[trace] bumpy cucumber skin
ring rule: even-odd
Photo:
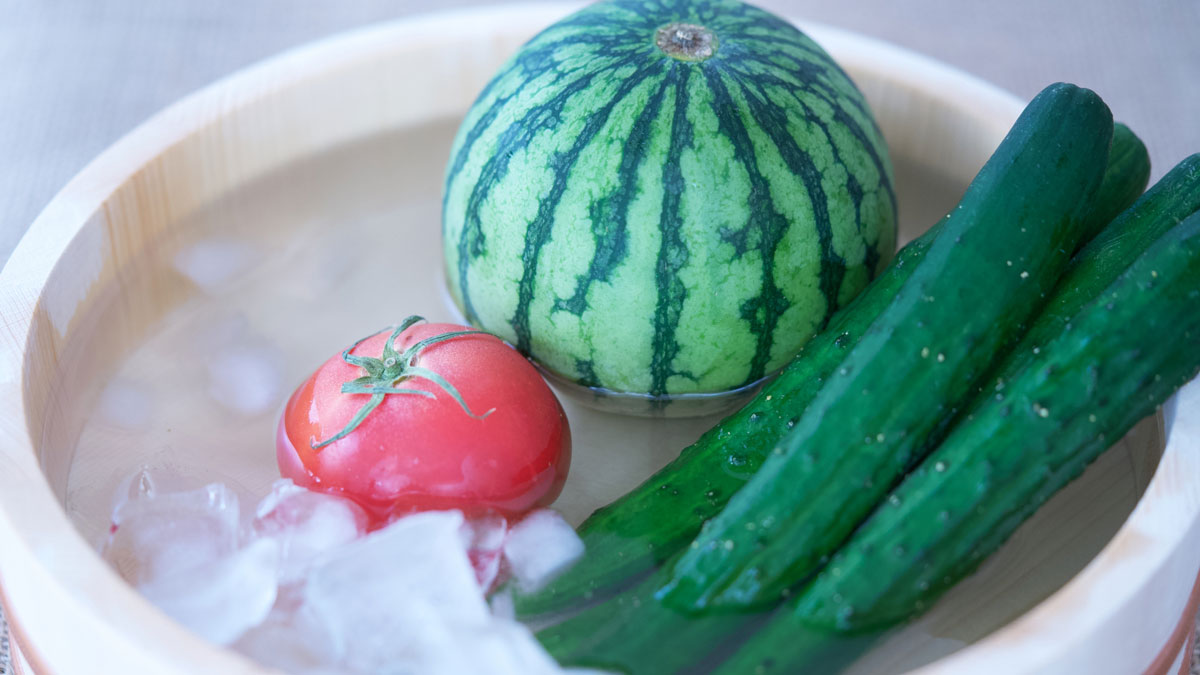
[[[944,218],[897,253],[890,266],[846,307],[833,316],[826,329],[806,343],[797,357],[746,406],[718,423],[676,459],[622,498],[596,511],[578,528],[588,552],[584,559],[538,593],[516,595],[517,616],[531,617],[563,611],[589,601],[603,599],[668,559],[695,536],[703,522],[716,515],[734,493],[754,474],[772,448],[782,439],[876,316],[892,301],[943,226]],[[1100,229],[1137,199],[1146,186],[1150,170],[1149,158],[1143,142],[1122,123],[1115,126],[1106,172],[1086,223],[1089,233]]]
[[[1142,255],[1122,272],[1103,274],[1140,253],[1138,248],[1085,250],[1080,263],[1095,274],[1069,276],[1053,303],[1054,312],[1045,312],[1000,367],[943,443],[903,482],[833,559],[796,609],[813,622],[840,629],[875,628],[895,623],[922,609],[998,547],[1041,504],[1193,376],[1200,367],[1200,351],[1193,348],[1200,333],[1200,213],[1192,213],[1180,222],[1178,211],[1151,207],[1181,207],[1161,190],[1150,193],[1113,226],[1120,231],[1145,235],[1157,231],[1158,240],[1141,247]],[[1200,198],[1200,181],[1190,180],[1191,192]],[[854,601],[868,594],[868,604],[856,609]]]
[[[1120,215],[1091,240],[1072,263],[1061,285],[1063,289],[1054,302],[1047,307],[1048,312],[1065,312],[1065,308],[1081,306],[1089,298],[1097,280],[1113,280],[1123,271],[1133,257],[1144,251],[1166,232],[1200,208],[1200,152],[1185,158],[1165,175],[1128,210]],[[1055,328],[1046,326],[1047,335],[1055,333]]]
[[[988,163],[983,167],[909,279],[822,388],[789,435],[754,476],[702,530],[674,568],[673,580],[659,591],[664,603],[687,612],[723,607],[737,611],[774,604],[785,590],[811,574],[877,503],[911,463],[954,402],[969,393],[997,352],[1021,331],[1054,284],[1085,233],[1082,223],[1102,179],[1113,131],[1111,112],[1094,92],[1062,83],[1045,88],[1028,106]]]
[[[1113,137],[1104,178],[1093,202],[1087,219],[1084,240],[1089,240],[1106,227],[1110,221],[1130,206],[1143,194],[1149,181],[1151,166],[1148,151],[1144,144],[1127,125],[1116,121],[1114,125]]]
[[[1039,506],[1200,370],[1200,352],[1193,347],[1200,332],[1200,214],[1195,214],[1163,236],[1120,277],[1086,304],[1060,334],[1040,348],[1038,357],[1010,371],[1001,390],[977,400],[962,423],[893,493],[792,603],[750,639],[718,672],[796,672],[808,668],[812,646],[795,642],[795,631],[829,630],[841,634],[886,629],[916,615],[993,553]]]

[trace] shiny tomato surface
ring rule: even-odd
[[[292,394],[281,417],[277,438],[277,457],[282,475],[305,487],[348,496],[369,509],[379,524],[396,515],[421,510],[460,508],[469,514],[495,511],[512,517],[552,502],[561,491],[570,463],[570,433],[566,417],[555,395],[532,365],[510,346],[490,335],[475,332],[428,345],[417,356],[415,365],[438,374],[459,392],[470,413],[448,391],[426,377],[412,376],[392,384],[396,389],[429,391],[434,397],[390,392],[348,435],[318,449],[313,447],[341,432],[371,398],[369,393],[342,393],[343,385],[367,374],[363,367],[345,362],[340,354],[329,359]],[[394,348],[400,353],[421,340],[449,332],[469,329],[454,324],[419,324],[409,327],[395,339]],[[359,343],[350,354],[380,359],[391,332],[386,330]]]

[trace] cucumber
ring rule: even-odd
[[[676,459],[629,493],[595,512],[578,529],[588,552],[582,560],[539,592],[514,596],[518,616],[530,617],[558,612],[609,596],[663,562],[694,538],[704,521],[716,515],[734,493],[752,476],[768,453],[789,430],[876,316],[891,302],[942,227],[945,218],[900,250],[888,268],[846,307],[833,316],[826,329],[806,343],[798,355],[744,407],[715,425]],[[1151,169],[1144,144],[1124,124],[1115,125],[1105,176],[1086,222],[1089,233],[1101,228],[1136,199],[1145,187]]]
[[[724,607],[736,611],[775,605],[782,593],[811,574],[867,514],[918,456],[928,437],[959,399],[969,394],[993,358],[1020,333],[1053,286],[1086,233],[1085,216],[1102,179],[1113,132],[1111,112],[1092,91],[1061,83],[1046,88],[1031,102],[997,150],[975,178],[910,277],[822,387],[790,433],[716,517],[708,521],[674,567],[672,578],[658,593],[666,605],[685,612]]]
[[[1114,125],[1112,144],[1109,152],[1106,171],[1099,190],[1090,208],[1088,217],[1085,223],[1087,229],[1084,240],[1089,240],[1106,227],[1111,220],[1123,212],[1143,194],[1149,181],[1151,169],[1149,154],[1144,144],[1129,127],[1117,121]]]
[[[1041,346],[1035,359],[1023,359],[1023,349],[1016,350],[993,381],[1001,390],[978,398],[939,448],[902,482],[805,589],[723,665],[719,672],[793,672],[813,667],[813,655],[821,653],[821,640],[810,639],[814,631],[829,631],[827,639],[888,629],[918,614],[995,550],[1044,502],[1200,370],[1200,351],[1193,348],[1200,333],[1200,212],[1166,232],[1120,276],[1081,307],[1062,331]]]
[[[701,661],[711,653],[716,645],[734,635],[747,639],[761,617],[728,613],[711,613],[704,615],[687,615],[665,607],[654,598],[654,593],[668,577],[668,568],[664,567],[652,573],[632,587],[560,623],[537,632],[537,638],[549,653],[564,666],[591,668],[614,672],[654,675],[684,671],[705,671]]]

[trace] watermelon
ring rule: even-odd
[[[891,165],[880,131],[860,91],[824,50],[788,22],[755,7],[729,0],[677,1],[608,0],[588,7],[551,26],[524,45],[488,83],[460,125],[446,171],[442,222],[446,276],[452,296],[469,322],[503,337],[548,370],[587,387],[663,398],[740,389],[780,369],[838,308],[855,296],[892,257],[896,236],[896,206]]]

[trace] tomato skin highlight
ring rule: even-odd
[[[312,446],[339,433],[370,398],[368,394],[342,394],[341,385],[365,374],[363,369],[345,362],[340,354],[329,359],[294,392],[285,407],[277,436],[277,459],[282,475],[305,487],[348,496],[365,507],[380,524],[396,516],[418,510],[461,509],[469,515],[494,511],[512,517],[552,502],[560,493],[569,468],[571,449],[569,425],[560,403],[533,366],[515,350],[494,336],[479,333],[454,337],[425,347],[416,358],[419,366],[439,374],[458,391],[474,417],[466,412],[455,398],[429,379],[413,376],[396,384],[396,388],[431,392],[435,397],[391,393],[348,435],[316,451]],[[468,328],[451,324],[417,324],[402,332],[394,344],[399,353],[422,339]],[[379,358],[391,331],[384,331],[361,342],[350,354]]]

